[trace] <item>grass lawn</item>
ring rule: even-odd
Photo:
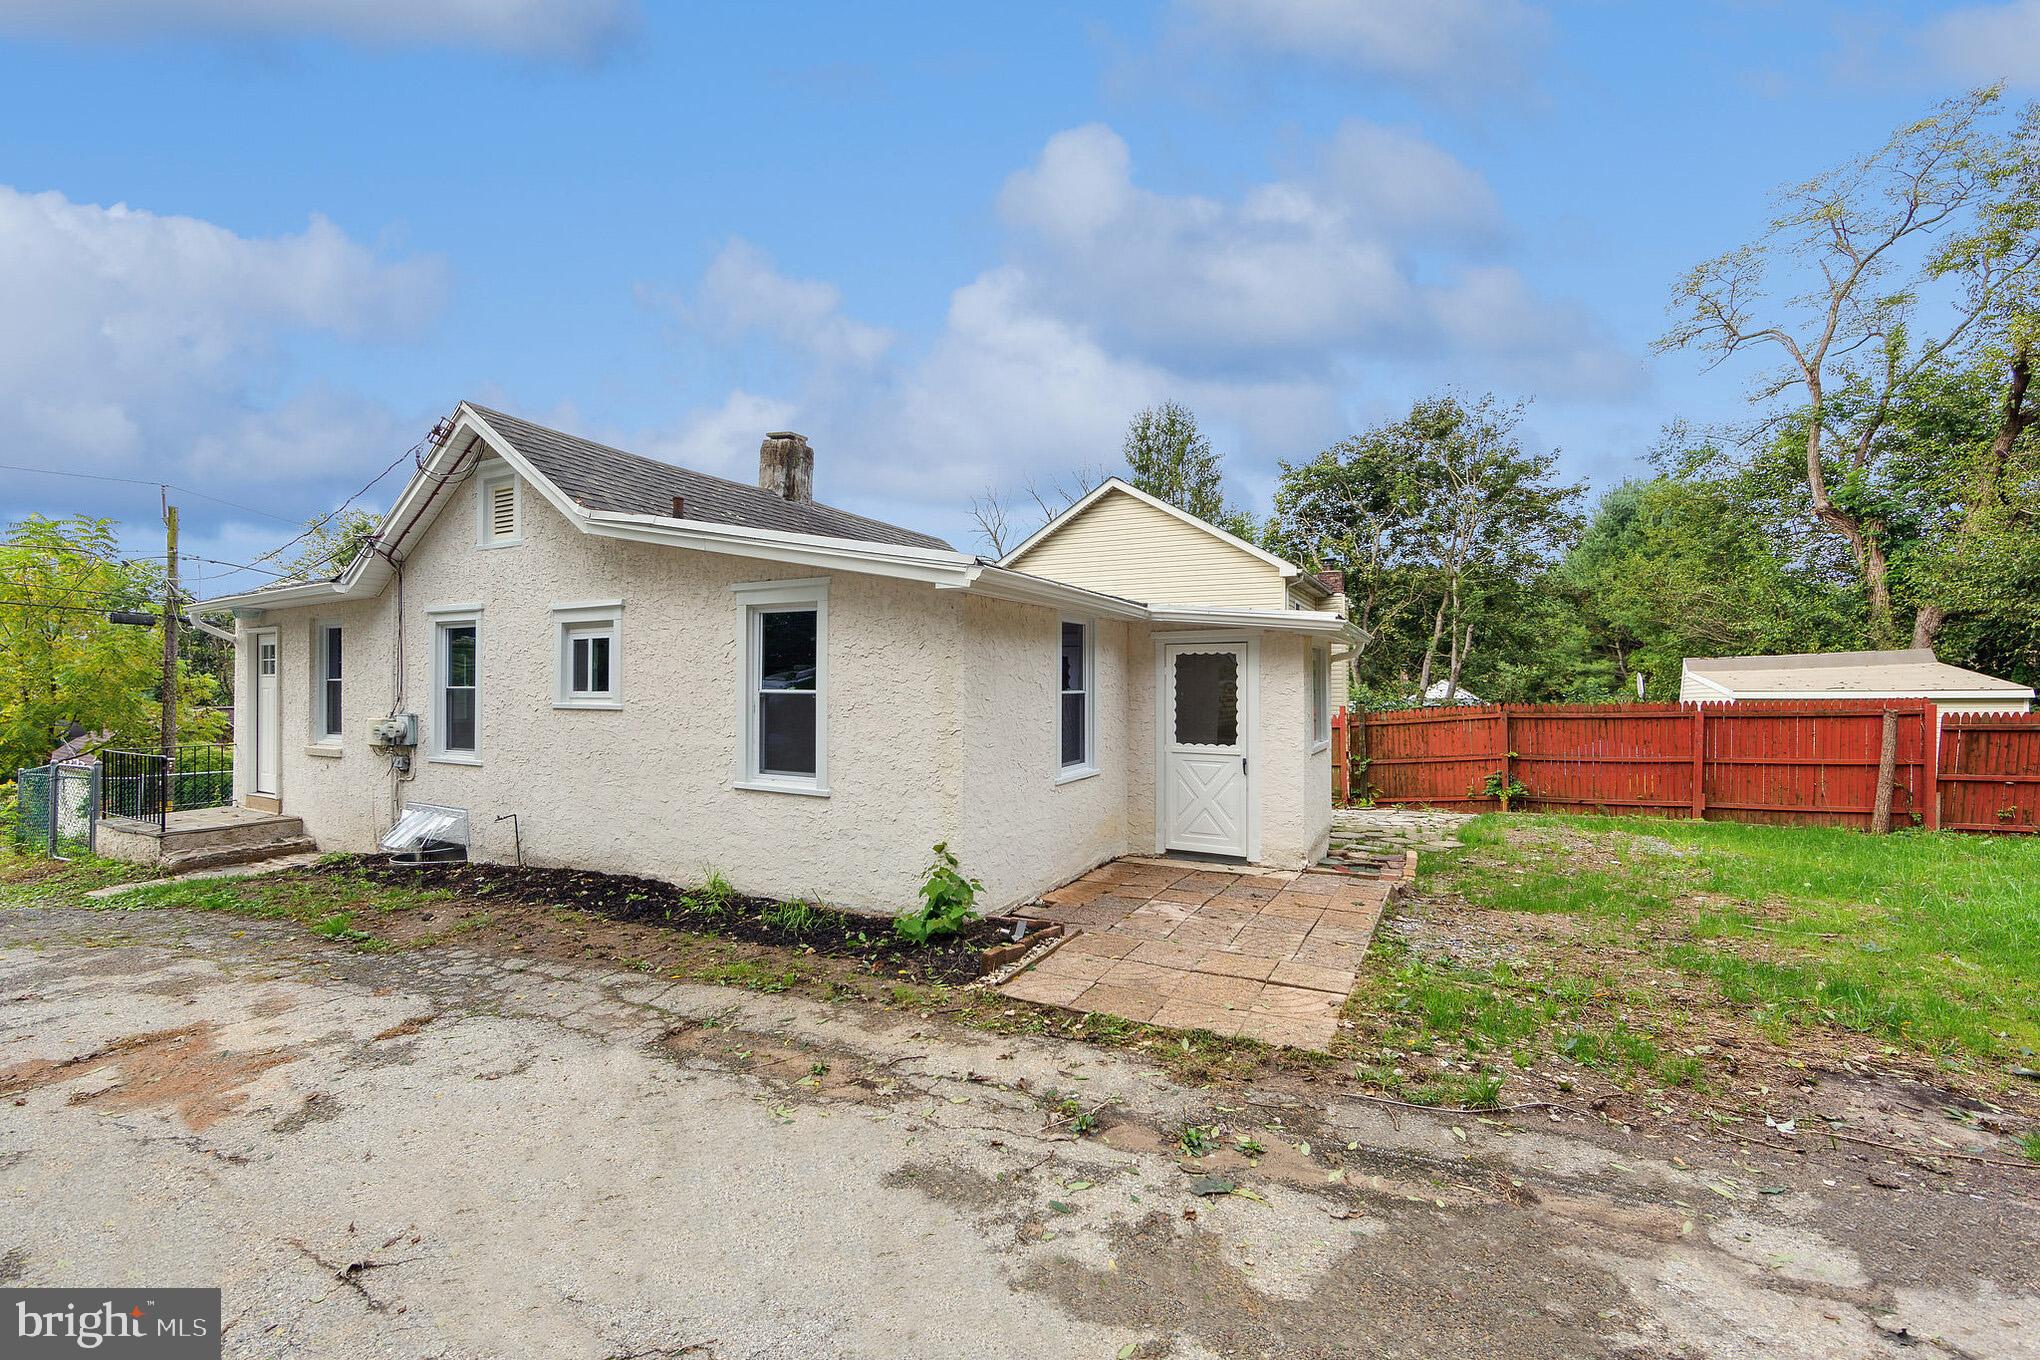
[[[1390,1051],[1457,1052],[1476,1074],[1543,1067],[1551,1054],[1635,1082],[1703,1088],[1713,1083],[1720,1040],[1762,1038],[1806,1060],[1869,1050],[1907,1055],[1999,1087],[2040,1062],[2040,839],[1909,832],[1879,838],[1848,830],[1639,818],[1517,814],[1477,818],[1461,832],[1466,849],[1423,857],[1419,899],[1403,907],[1398,929],[1385,928],[1348,1014],[1381,1016],[1375,1035]]]

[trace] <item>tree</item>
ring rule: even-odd
[[[1243,538],[1254,538],[1254,528],[1249,516],[1228,506],[1224,495],[1221,460],[1199,429],[1194,414],[1177,402],[1170,401],[1141,411],[1131,420],[1122,449],[1133,486],[1194,516]]]
[[[1932,115],[1897,131],[1880,149],[1786,191],[1779,214],[1761,239],[1695,267],[1675,288],[1674,325],[1658,343],[1659,351],[1692,348],[1713,355],[1710,368],[1747,351],[1775,349],[1784,361],[1761,381],[1755,400],[1769,407],[1757,440],[1783,422],[1796,428],[1805,514],[1845,544],[1865,598],[1870,638],[1878,646],[1894,645],[1900,633],[1892,592],[1892,525],[1880,482],[1889,423],[1907,388],[1931,372],[1974,357],[2025,315],[2040,267],[2040,233],[2034,232],[2033,116],[2029,110],[2025,142],[1988,124],[1999,91],[1986,88],[1946,102]],[[1793,292],[1774,298],[1768,290],[1777,274],[1791,274]]]
[[[0,683],[0,768],[8,772],[44,761],[73,723],[153,750],[159,726],[162,649],[155,629],[114,624],[107,615],[116,608],[159,613],[162,599],[161,568],[150,561],[122,562],[111,521],[78,517],[56,520],[33,516],[8,526],[0,551]],[[179,727],[197,740],[213,739],[225,730],[224,720],[206,708],[221,692],[213,680],[182,667],[179,677]]]
[[[1568,633],[1575,652],[1547,678],[1566,699],[1628,697],[1638,674],[1646,678],[1649,698],[1676,699],[1683,660],[1688,656],[1790,652],[1849,644],[1858,625],[1846,597],[1847,585],[1822,582],[1797,572],[1765,533],[1763,518],[1732,482],[1663,476],[1620,484],[1602,496],[1579,539],[1554,572],[1550,587],[1577,625]]]
[[[1527,453],[1515,437],[1522,408],[1500,406],[1490,395],[1471,403],[1446,394],[1417,401],[1408,415],[1336,444],[1306,464],[1283,463],[1269,535],[1272,544],[1313,567],[1345,571],[1354,618],[1361,635],[1357,668],[1369,684],[1394,683],[1407,692],[1413,661],[1416,689],[1427,690],[1442,659],[1449,690],[1457,693],[1481,631],[1522,611],[1527,593],[1577,528],[1571,507],[1583,488],[1553,480],[1557,453]]]
[[[280,564],[283,580],[325,579],[339,576],[374,539],[381,524],[380,517],[359,509],[344,509],[339,512],[311,519],[297,542],[302,545],[294,555]]]

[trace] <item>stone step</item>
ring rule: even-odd
[[[310,837],[301,834],[262,842],[225,845],[207,845],[180,853],[165,853],[158,863],[159,867],[171,874],[230,865],[249,864],[282,857],[317,852],[318,847]]]

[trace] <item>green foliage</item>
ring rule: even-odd
[[[339,577],[373,538],[380,524],[380,517],[359,509],[346,509],[336,515],[320,517],[308,522],[300,549],[281,564],[284,580],[321,580]]]
[[[341,910],[322,917],[312,923],[311,928],[313,933],[328,939],[353,943],[363,942],[372,938],[369,933],[353,927],[351,913]]]
[[[1139,412],[1131,422],[1122,447],[1132,485],[1207,522],[1250,541],[1258,536],[1249,516],[1228,506],[1223,492],[1221,460],[1198,427],[1195,415],[1179,403],[1171,401]]]
[[[761,910],[759,919],[796,937],[806,934],[824,921],[824,914],[814,905],[802,899],[773,903]]]
[[[1283,463],[1268,538],[1271,546],[1315,570],[1330,568],[1344,572],[1353,616],[1363,637],[1356,671],[1364,696],[1401,704],[1431,680],[1449,678],[1456,656],[1461,684],[1489,699],[1525,697],[1483,688],[1501,675],[1494,664],[1544,640],[1537,593],[1545,572],[1577,531],[1574,507],[1582,487],[1556,480],[1557,453],[1525,450],[1516,434],[1523,411],[1487,396],[1471,402],[1449,394],[1423,398],[1405,416],[1338,443],[1307,462]]]
[[[978,880],[965,878],[960,871],[960,862],[944,842],[933,846],[934,858],[925,873],[920,892],[922,907],[896,918],[895,929],[902,939],[921,946],[955,935],[975,916],[974,902],[983,885]]]
[[[73,722],[91,731],[111,732],[117,742],[154,748],[160,728],[161,630],[111,623],[105,611],[121,608],[161,612],[161,566],[142,561],[123,563],[111,521],[79,517],[57,520],[32,516],[9,525],[0,542],[0,577],[8,604],[0,607],[0,768],[9,771],[43,763]],[[213,741],[225,733],[225,719],[211,708],[221,697],[221,685],[186,664],[180,667],[178,724],[183,741]]]

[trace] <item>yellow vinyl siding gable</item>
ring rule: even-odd
[[[1281,610],[1287,602],[1286,580],[1279,569],[1213,534],[1114,488],[1107,491],[1029,549],[1005,563],[1016,570],[1150,604],[1212,605]]]

